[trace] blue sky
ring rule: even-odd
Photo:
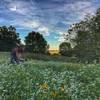
[[[50,45],[51,49],[58,48],[59,44],[64,41],[64,38],[62,36],[63,32],[67,34],[67,29],[74,23],[78,22],[83,19],[88,14],[90,14],[91,15],[95,13],[96,9],[100,7],[100,0],[0,0],[0,26],[5,25],[10,26],[8,25],[13,25],[16,27],[17,31],[18,32],[19,32],[22,39],[23,40],[26,35],[31,31],[37,31],[41,33],[43,35]]]

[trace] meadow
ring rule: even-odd
[[[59,60],[61,59],[60,57],[58,61],[56,60],[50,60],[50,58],[48,55],[49,60],[33,59],[30,58],[26,61],[17,65],[18,64],[10,64],[9,61],[9,54],[7,53],[0,53],[0,100],[98,100],[98,99],[100,95],[100,63],[95,63],[87,64],[74,62],[70,62],[66,60],[64,62]]]

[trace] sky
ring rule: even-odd
[[[32,31],[40,32],[44,37],[47,41],[50,46],[50,49],[58,49],[60,42],[61,44],[64,40],[64,37],[61,35],[65,33],[67,34],[67,30],[69,29],[71,25],[84,19],[84,17],[88,14],[92,15],[95,13],[96,9],[100,7],[100,0],[0,0],[0,26],[6,25],[7,26],[11,25],[15,26],[18,33],[20,33],[20,38],[21,36],[22,41],[24,41],[24,37],[27,36],[28,33]]]

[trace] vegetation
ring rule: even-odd
[[[59,47],[59,51],[61,55],[71,57],[72,55],[72,51],[71,44],[67,42],[62,42],[64,43],[61,43]]]
[[[3,54],[3,52],[0,57],[0,99],[3,100],[47,100],[98,100],[98,99],[100,95],[100,64],[90,64],[72,63],[66,63],[51,61],[28,60],[28,61],[18,65],[8,64],[9,62],[7,53]]]
[[[72,26],[68,31],[69,35],[68,33],[65,38],[66,38],[66,41],[70,41],[70,43],[74,44],[73,52],[75,56],[81,59],[81,58],[83,59],[90,60],[90,59],[92,60],[97,59],[97,60],[100,59],[99,56],[100,58],[100,8],[99,8],[96,13],[95,16],[86,16],[86,18],[82,21],[73,25]],[[92,59],[91,58],[92,58],[94,59]]]
[[[61,55],[57,54],[53,55],[44,55],[48,53],[49,46],[47,42],[43,36],[39,33],[34,31],[29,33],[25,38],[26,47],[26,51],[24,56],[26,60],[24,63],[24,60],[18,64],[11,64],[9,59],[10,55],[9,53],[3,52],[5,51],[10,51],[13,46],[14,46],[16,42],[20,42],[19,34],[16,31],[15,27],[12,26],[8,27],[4,26],[0,27],[0,51],[3,51],[0,54],[0,100],[97,100],[100,96],[100,9],[98,9],[95,16],[90,16],[86,17],[86,19],[80,22],[73,25],[68,31],[69,34],[66,35],[66,42],[61,43],[59,47],[60,53]],[[72,49],[71,44],[75,44],[73,48]],[[92,63],[87,63],[90,62]]]
[[[25,37],[26,49],[27,51],[37,53],[43,53],[44,54],[48,52],[48,46],[47,42],[42,35],[43,34],[41,34],[37,32],[31,32],[28,34],[29,35]]]
[[[12,26],[6,27],[7,26],[4,26],[0,27],[0,51],[11,51],[11,50],[15,45],[16,43],[20,43],[21,42],[19,37],[19,33],[16,33],[16,28]],[[26,46],[26,51],[30,52],[39,53],[44,53],[42,54],[46,53],[47,54],[48,53],[49,45],[48,46],[47,42],[42,35],[43,34],[41,34],[37,32],[31,32],[28,34],[29,35],[25,37],[25,41],[26,45],[25,48]]]
[[[13,46],[14,46],[16,42],[20,42],[19,33],[16,33],[16,31],[15,27],[11,26],[7,27],[6,26],[2,26],[1,28],[0,26],[0,51],[10,51]]]

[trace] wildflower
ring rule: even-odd
[[[52,91],[51,95],[54,97],[58,96],[57,95],[57,92],[56,91]]]
[[[100,100],[100,95],[99,98],[98,100]]]
[[[62,92],[65,90],[62,86],[61,89]]]
[[[41,87],[39,88],[44,89],[48,89],[49,87],[47,83],[45,83],[39,86]]]
[[[64,84],[62,83],[60,88],[63,93],[64,89],[65,91]]]

